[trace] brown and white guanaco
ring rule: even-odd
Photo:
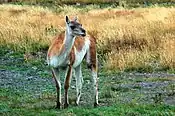
[[[56,37],[52,42],[49,48],[47,56],[47,62],[49,66],[50,66],[52,70],[53,78],[55,81],[57,93],[57,103],[56,108],[61,108],[61,84],[59,75],[61,67],[66,67],[65,81],[64,86],[65,97],[64,108],[67,108],[69,104],[68,99],[68,91],[70,84],[73,70],[75,71],[76,81],[76,90],[77,94],[76,103],[78,106],[80,99],[83,82],[81,67],[82,60],[85,59],[87,63],[91,70],[93,83],[94,91],[94,97],[95,99],[94,106],[98,106],[98,92],[97,73],[98,67],[97,63],[96,42],[95,38],[90,35],[86,34],[85,30],[82,26],[77,20],[77,18],[71,21],[69,19],[67,15],[66,17],[66,30],[57,36]]]

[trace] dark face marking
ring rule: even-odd
[[[81,36],[85,36],[86,35],[86,31],[85,30],[82,26],[83,25],[75,21],[70,21],[69,25],[74,35]]]
[[[76,27],[77,26],[70,26],[70,27],[73,31]]]

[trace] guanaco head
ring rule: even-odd
[[[82,27],[82,23],[81,25],[78,21],[77,23],[77,17],[75,17],[75,19],[71,21],[69,19],[67,15],[66,18],[66,28],[69,34],[70,34],[74,36],[86,36],[86,32],[84,28]]]

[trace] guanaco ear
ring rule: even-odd
[[[75,23],[77,20],[78,20],[76,15],[74,18]]]
[[[67,15],[66,17],[66,23],[69,23],[70,21]]]

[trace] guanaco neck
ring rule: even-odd
[[[75,40],[76,36],[71,35],[68,27],[66,27],[65,35],[63,43],[64,48],[63,46],[64,49],[62,53],[59,55],[61,55],[65,54],[66,56],[70,54],[68,53],[70,53]]]

